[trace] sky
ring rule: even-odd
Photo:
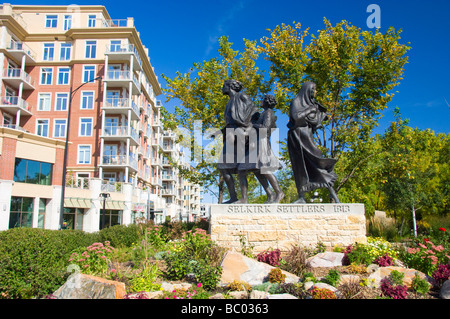
[[[368,27],[367,20],[371,13],[366,10],[371,3],[379,6],[381,22],[380,30],[383,34],[391,26],[402,31],[400,43],[411,45],[411,50],[407,53],[409,60],[405,67],[404,78],[394,91],[398,91],[384,112],[375,133],[383,133],[393,119],[392,112],[398,106],[403,117],[410,120],[409,125],[421,129],[430,129],[438,133],[450,134],[450,0],[339,0],[308,1],[298,0],[244,0],[226,1],[222,0],[194,1],[171,0],[161,1],[134,1],[126,2],[117,0],[99,1],[76,1],[76,5],[104,5],[112,19],[125,19],[132,16],[143,43],[149,50],[150,59],[163,89],[167,86],[161,74],[174,78],[177,72],[186,73],[192,66],[194,62],[201,62],[217,56],[218,38],[223,35],[228,35],[234,50],[243,48],[243,39],[257,40],[270,34],[267,29],[273,29],[278,25],[299,22],[312,33],[317,34],[317,30],[323,29],[325,16],[334,25],[344,19],[362,30],[375,30]],[[32,1],[20,0],[17,4],[67,5],[75,3],[68,1]],[[164,94],[157,97],[170,112],[177,103],[173,101],[167,102]],[[287,117],[279,116],[277,124],[280,129],[280,138],[283,134]]]
[[[124,5],[124,1],[114,0],[76,1],[76,5],[104,5],[112,19],[134,18],[136,27],[145,46],[149,48],[149,56],[162,87],[167,86],[161,74],[173,78],[177,72],[186,73],[194,62],[201,62],[217,56],[218,38],[223,35],[228,35],[234,49],[243,49],[243,39],[257,40],[270,34],[266,29],[273,29],[278,25],[299,22],[312,33],[324,28],[323,20],[325,16],[334,25],[344,19],[363,30],[370,30],[367,25],[367,19],[371,13],[366,11],[369,4],[377,4],[381,12],[380,16],[381,20],[380,31],[384,33],[390,26],[403,30],[400,42],[412,46],[408,52],[409,60],[405,67],[404,78],[399,86],[395,88],[396,94],[385,111],[377,132],[382,133],[393,119],[392,112],[398,106],[403,117],[410,119],[410,126],[445,133],[450,133],[450,0],[444,0],[339,0],[306,1],[300,0],[242,0],[228,1],[220,0],[198,1],[169,0],[163,1],[131,1],[129,5]],[[51,1],[47,0],[35,1],[20,0],[17,4],[69,5],[74,3],[70,1]],[[177,102],[172,101],[167,103],[164,94],[157,97],[170,111]],[[279,127],[284,126],[281,122],[288,120],[281,117]]]

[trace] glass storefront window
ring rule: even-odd
[[[105,228],[117,225],[121,225],[122,223],[122,210],[110,210],[106,209],[105,212]],[[103,210],[100,211],[99,229],[101,229],[102,220],[103,216]]]
[[[9,228],[22,227],[32,227],[33,211],[33,202],[34,198],[24,197],[18,197],[12,196],[11,199],[10,217],[9,224]]]
[[[45,220],[45,213],[47,200],[42,198],[40,198],[39,201],[39,208],[38,219],[38,223],[37,227],[42,229],[44,228]]]
[[[51,185],[52,165],[51,163],[40,162],[26,159],[17,158],[15,159],[14,176],[14,181],[17,182],[37,184],[46,185]]]
[[[79,208],[64,207],[63,221],[64,229],[71,229],[82,230],[83,226],[83,218],[84,210]]]

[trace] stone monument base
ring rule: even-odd
[[[366,222],[363,204],[216,204],[210,206],[210,229],[211,239],[221,246],[230,248],[237,251],[242,249],[241,240],[245,240],[249,245],[253,246],[253,253],[257,253],[265,250],[278,248],[282,251],[288,251],[292,245],[298,244],[303,247],[314,247],[320,242],[331,248],[336,245],[345,246],[357,242],[366,243]]]

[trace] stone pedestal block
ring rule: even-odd
[[[314,246],[321,241],[326,247],[332,247],[336,245],[345,246],[357,242],[366,243],[366,222],[363,204],[228,204],[218,204],[210,206],[210,228],[211,238],[218,244],[238,251],[242,248],[241,241],[243,239],[254,247],[255,253],[268,249],[278,248],[282,251],[288,251],[292,245],[298,244],[305,247]]]

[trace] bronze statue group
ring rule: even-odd
[[[261,103],[262,113],[258,111],[259,107],[242,91],[243,85],[238,80],[226,80],[223,85],[222,94],[230,96],[224,112],[225,126],[222,130],[223,142],[223,150],[217,165],[229,190],[230,199],[223,204],[248,204],[248,186],[247,175],[252,172],[256,177],[263,187],[267,195],[267,203],[278,203],[283,199],[284,195],[274,174],[281,166],[271,147],[270,138],[273,131],[277,127],[274,109],[276,102],[275,96],[266,95]],[[298,199],[293,203],[305,203],[304,193],[319,188],[328,188],[332,201],[339,204],[339,200],[333,188],[337,176],[334,171],[335,159],[325,158],[322,153],[314,144],[314,133],[327,118],[326,109],[315,100],[316,86],[313,82],[305,82],[297,95],[291,102],[289,111],[288,134],[287,145],[298,195]],[[233,174],[237,174],[239,179],[241,191],[241,196],[239,200],[236,192]]]

